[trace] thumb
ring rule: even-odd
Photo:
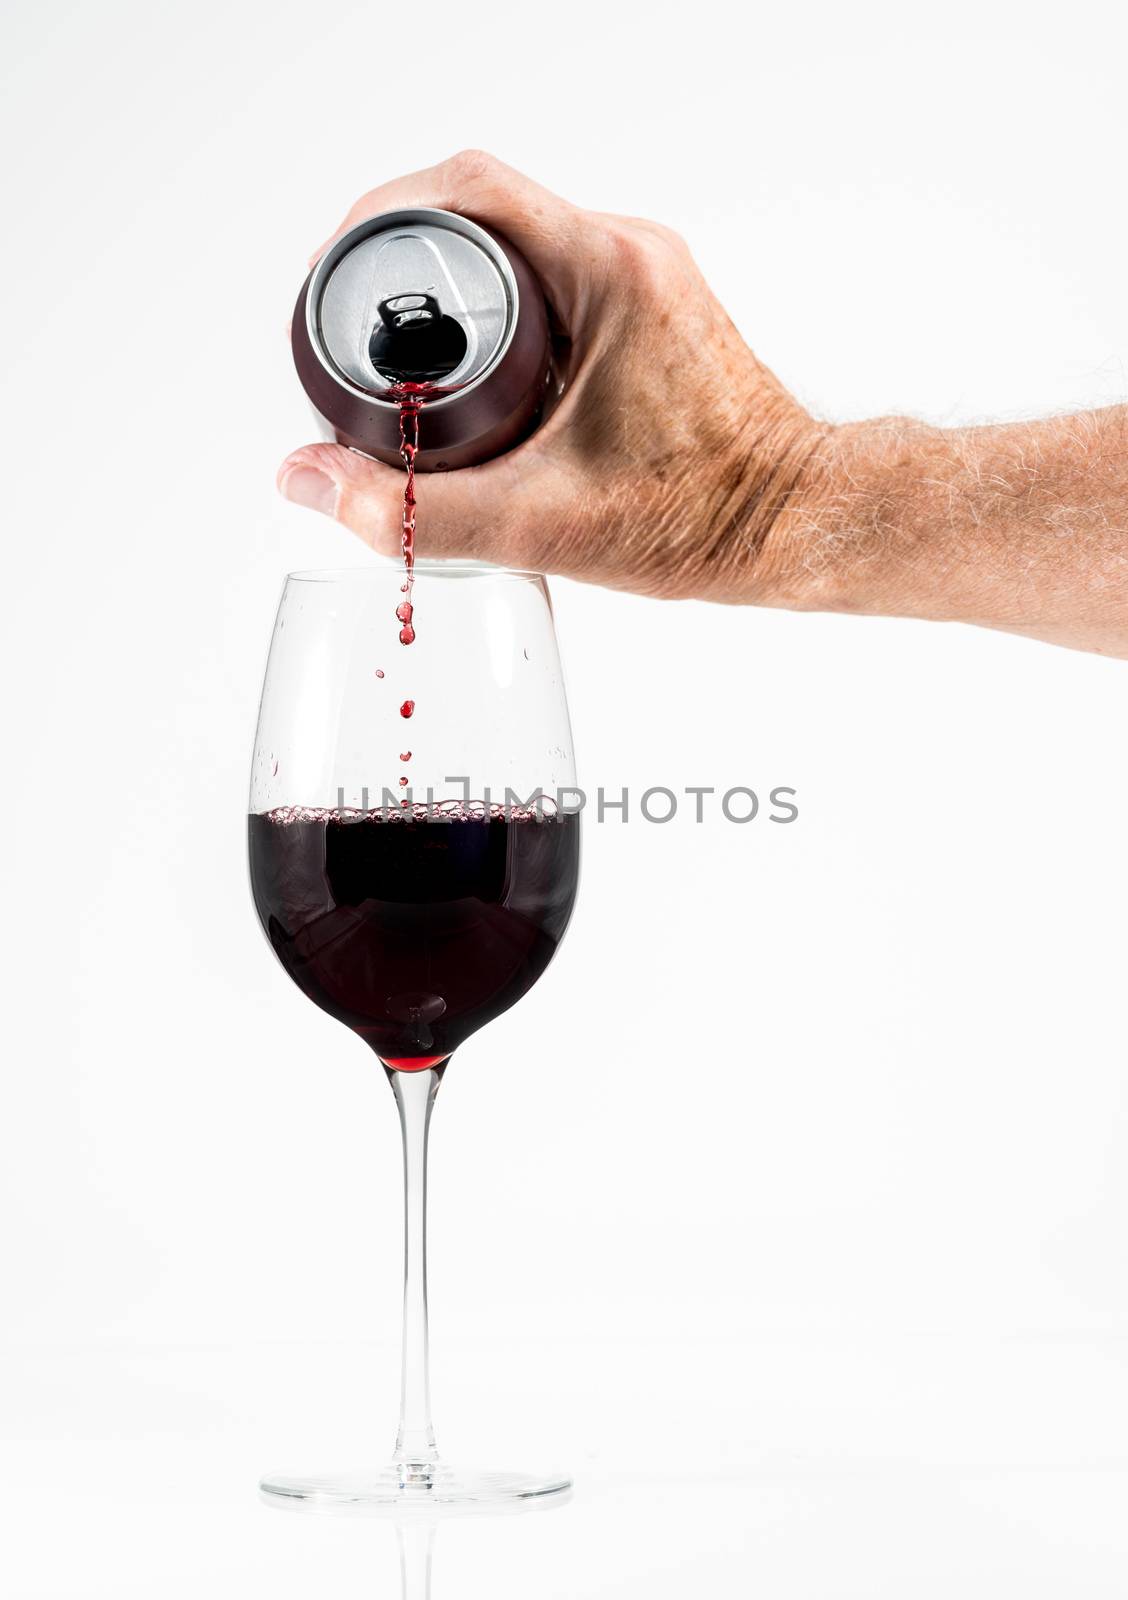
[[[419,474],[416,479],[417,515],[416,552],[420,557],[467,558],[545,571],[551,558],[555,473],[527,443],[521,450],[456,472]],[[278,473],[278,489],[288,501],[328,515],[351,530],[380,556],[397,556],[401,550],[404,472],[337,444],[321,443],[304,446],[286,458]]]
[[[337,444],[322,443],[305,446],[289,455],[278,471],[277,487],[288,501],[331,517],[353,530],[378,554],[394,555],[400,547],[404,474]]]

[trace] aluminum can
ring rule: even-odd
[[[549,325],[543,289],[522,254],[496,233],[460,215],[436,209],[412,209],[381,214],[359,223],[331,245],[314,267],[297,298],[291,333],[295,366],[326,437],[390,464],[399,465],[399,395],[404,384],[423,386],[425,397],[416,465],[420,471],[446,470],[481,463],[521,442],[539,422],[552,370]]]

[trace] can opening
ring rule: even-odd
[[[467,349],[466,333],[458,320],[443,313],[437,300],[428,293],[406,293],[387,298],[378,305],[379,320],[371,331],[368,347],[369,360],[379,376],[392,384],[407,382],[437,382],[451,374],[464,360]]]

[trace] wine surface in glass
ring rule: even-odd
[[[249,818],[251,882],[258,916],[283,967],[307,996],[362,1037],[390,1067],[419,1071],[449,1056],[466,1038],[516,1002],[538,979],[554,953],[573,911],[579,868],[579,817],[572,815],[539,818],[531,814],[447,812],[443,818],[280,807]]]

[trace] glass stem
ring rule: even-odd
[[[436,1530],[435,1521],[420,1522],[414,1519],[398,1521],[396,1528],[400,1552],[402,1589],[402,1600],[430,1600],[432,1559]]]
[[[429,1485],[438,1456],[430,1414],[428,1315],[426,1267],[426,1220],[428,1132],[432,1108],[442,1075],[442,1066],[418,1071],[387,1070],[400,1113],[404,1161],[405,1226],[404,1303],[403,1313],[401,1407],[395,1455],[402,1485]]]

